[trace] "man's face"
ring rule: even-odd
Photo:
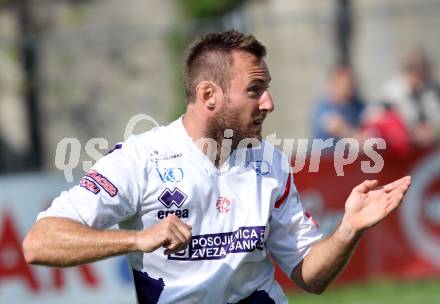
[[[210,127],[218,130],[233,129],[233,146],[236,147],[241,140],[245,138],[251,138],[262,139],[262,124],[268,113],[272,111],[274,107],[271,97],[268,91],[270,76],[269,72],[264,60],[259,59],[253,55],[242,51],[234,51],[231,56],[233,57],[233,64],[231,70],[229,89],[228,93],[224,96],[221,107],[212,120],[213,125]]]
[[[426,78],[424,72],[420,69],[413,69],[415,70],[408,71],[406,74],[407,83],[408,83],[411,90],[412,91],[416,91],[422,89]]]
[[[333,73],[331,77],[329,84],[329,88],[333,101],[339,104],[345,104],[349,103],[354,93],[354,86],[355,88],[354,80],[352,72],[348,69],[341,69]]]

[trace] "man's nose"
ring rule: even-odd
[[[264,111],[262,110],[269,112],[269,113],[273,111],[274,109],[274,104],[272,100],[272,98],[269,92],[266,90],[263,94],[260,99],[260,103],[259,110]]]

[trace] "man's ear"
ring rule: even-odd
[[[217,88],[212,82],[208,81],[201,81],[196,87],[196,92],[197,100],[203,103],[205,107],[212,111],[213,110],[215,109],[216,105],[216,100],[215,95]]]

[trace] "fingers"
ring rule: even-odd
[[[378,182],[377,180],[366,180],[360,184],[353,189],[355,191],[361,193],[366,193],[370,190],[374,189],[377,186]]]
[[[349,213],[350,218],[355,218],[358,223],[362,224],[358,226],[362,230],[374,226],[400,205],[411,183],[411,178],[408,176],[395,181],[382,187],[377,187],[378,182],[374,180],[368,180],[355,187],[346,204],[346,213]]]
[[[409,176],[405,176],[388,184],[383,186],[384,190],[387,192],[393,191],[393,190],[397,188],[403,184],[407,184],[409,187],[409,185],[411,182],[411,177]]]
[[[379,188],[385,190],[385,192],[390,192],[397,188],[405,184],[408,188],[411,182],[411,177],[409,176],[405,176]],[[364,182],[357,186],[352,190],[354,190],[361,193],[367,193],[367,192],[376,188],[378,184],[378,180],[365,180]]]
[[[140,251],[149,253],[154,251],[161,247],[165,247],[167,249],[165,253],[166,254],[177,252],[185,248],[188,244],[192,237],[192,229],[191,225],[186,224],[180,220],[177,216],[171,214],[161,221],[143,230],[137,232],[136,234],[134,247],[136,251]]]
[[[171,215],[164,220],[164,224],[166,227],[165,233],[166,233],[165,241],[163,242],[162,246],[166,248],[164,252],[165,255],[168,255],[172,253],[178,252],[187,247],[192,235],[192,229],[191,225],[186,224],[181,221],[174,215]]]
[[[185,236],[177,227],[174,226],[170,228],[171,232],[169,239],[169,243],[165,244],[165,247],[169,249],[173,249],[174,250],[180,247],[186,243],[188,239]]]
[[[411,180],[410,178],[404,178],[402,179],[401,179],[399,184],[392,190],[386,194],[387,196],[387,204],[386,209],[387,213],[391,212],[392,211],[398,207],[401,203],[405,194],[409,188]]]

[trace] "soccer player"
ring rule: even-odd
[[[183,116],[170,124],[130,138],[96,163],[92,170],[86,173],[78,185],[56,198],[49,209],[41,213],[23,243],[25,258],[29,263],[56,266],[78,265],[125,253],[132,267],[138,303],[287,303],[287,299],[274,277],[273,260],[292,280],[309,292],[322,293],[343,268],[365,230],[382,220],[399,205],[411,179],[406,177],[379,188],[375,180],[368,180],[354,188],[347,200],[343,219],[333,234],[324,238],[310,218],[306,216],[298,197],[287,159],[280,151],[261,139],[263,120],[275,108],[268,89],[271,78],[264,59],[266,48],[253,37],[232,31],[208,34],[190,48],[185,63],[185,87],[187,99],[187,110]],[[120,230],[105,230],[115,224],[119,225]]]

